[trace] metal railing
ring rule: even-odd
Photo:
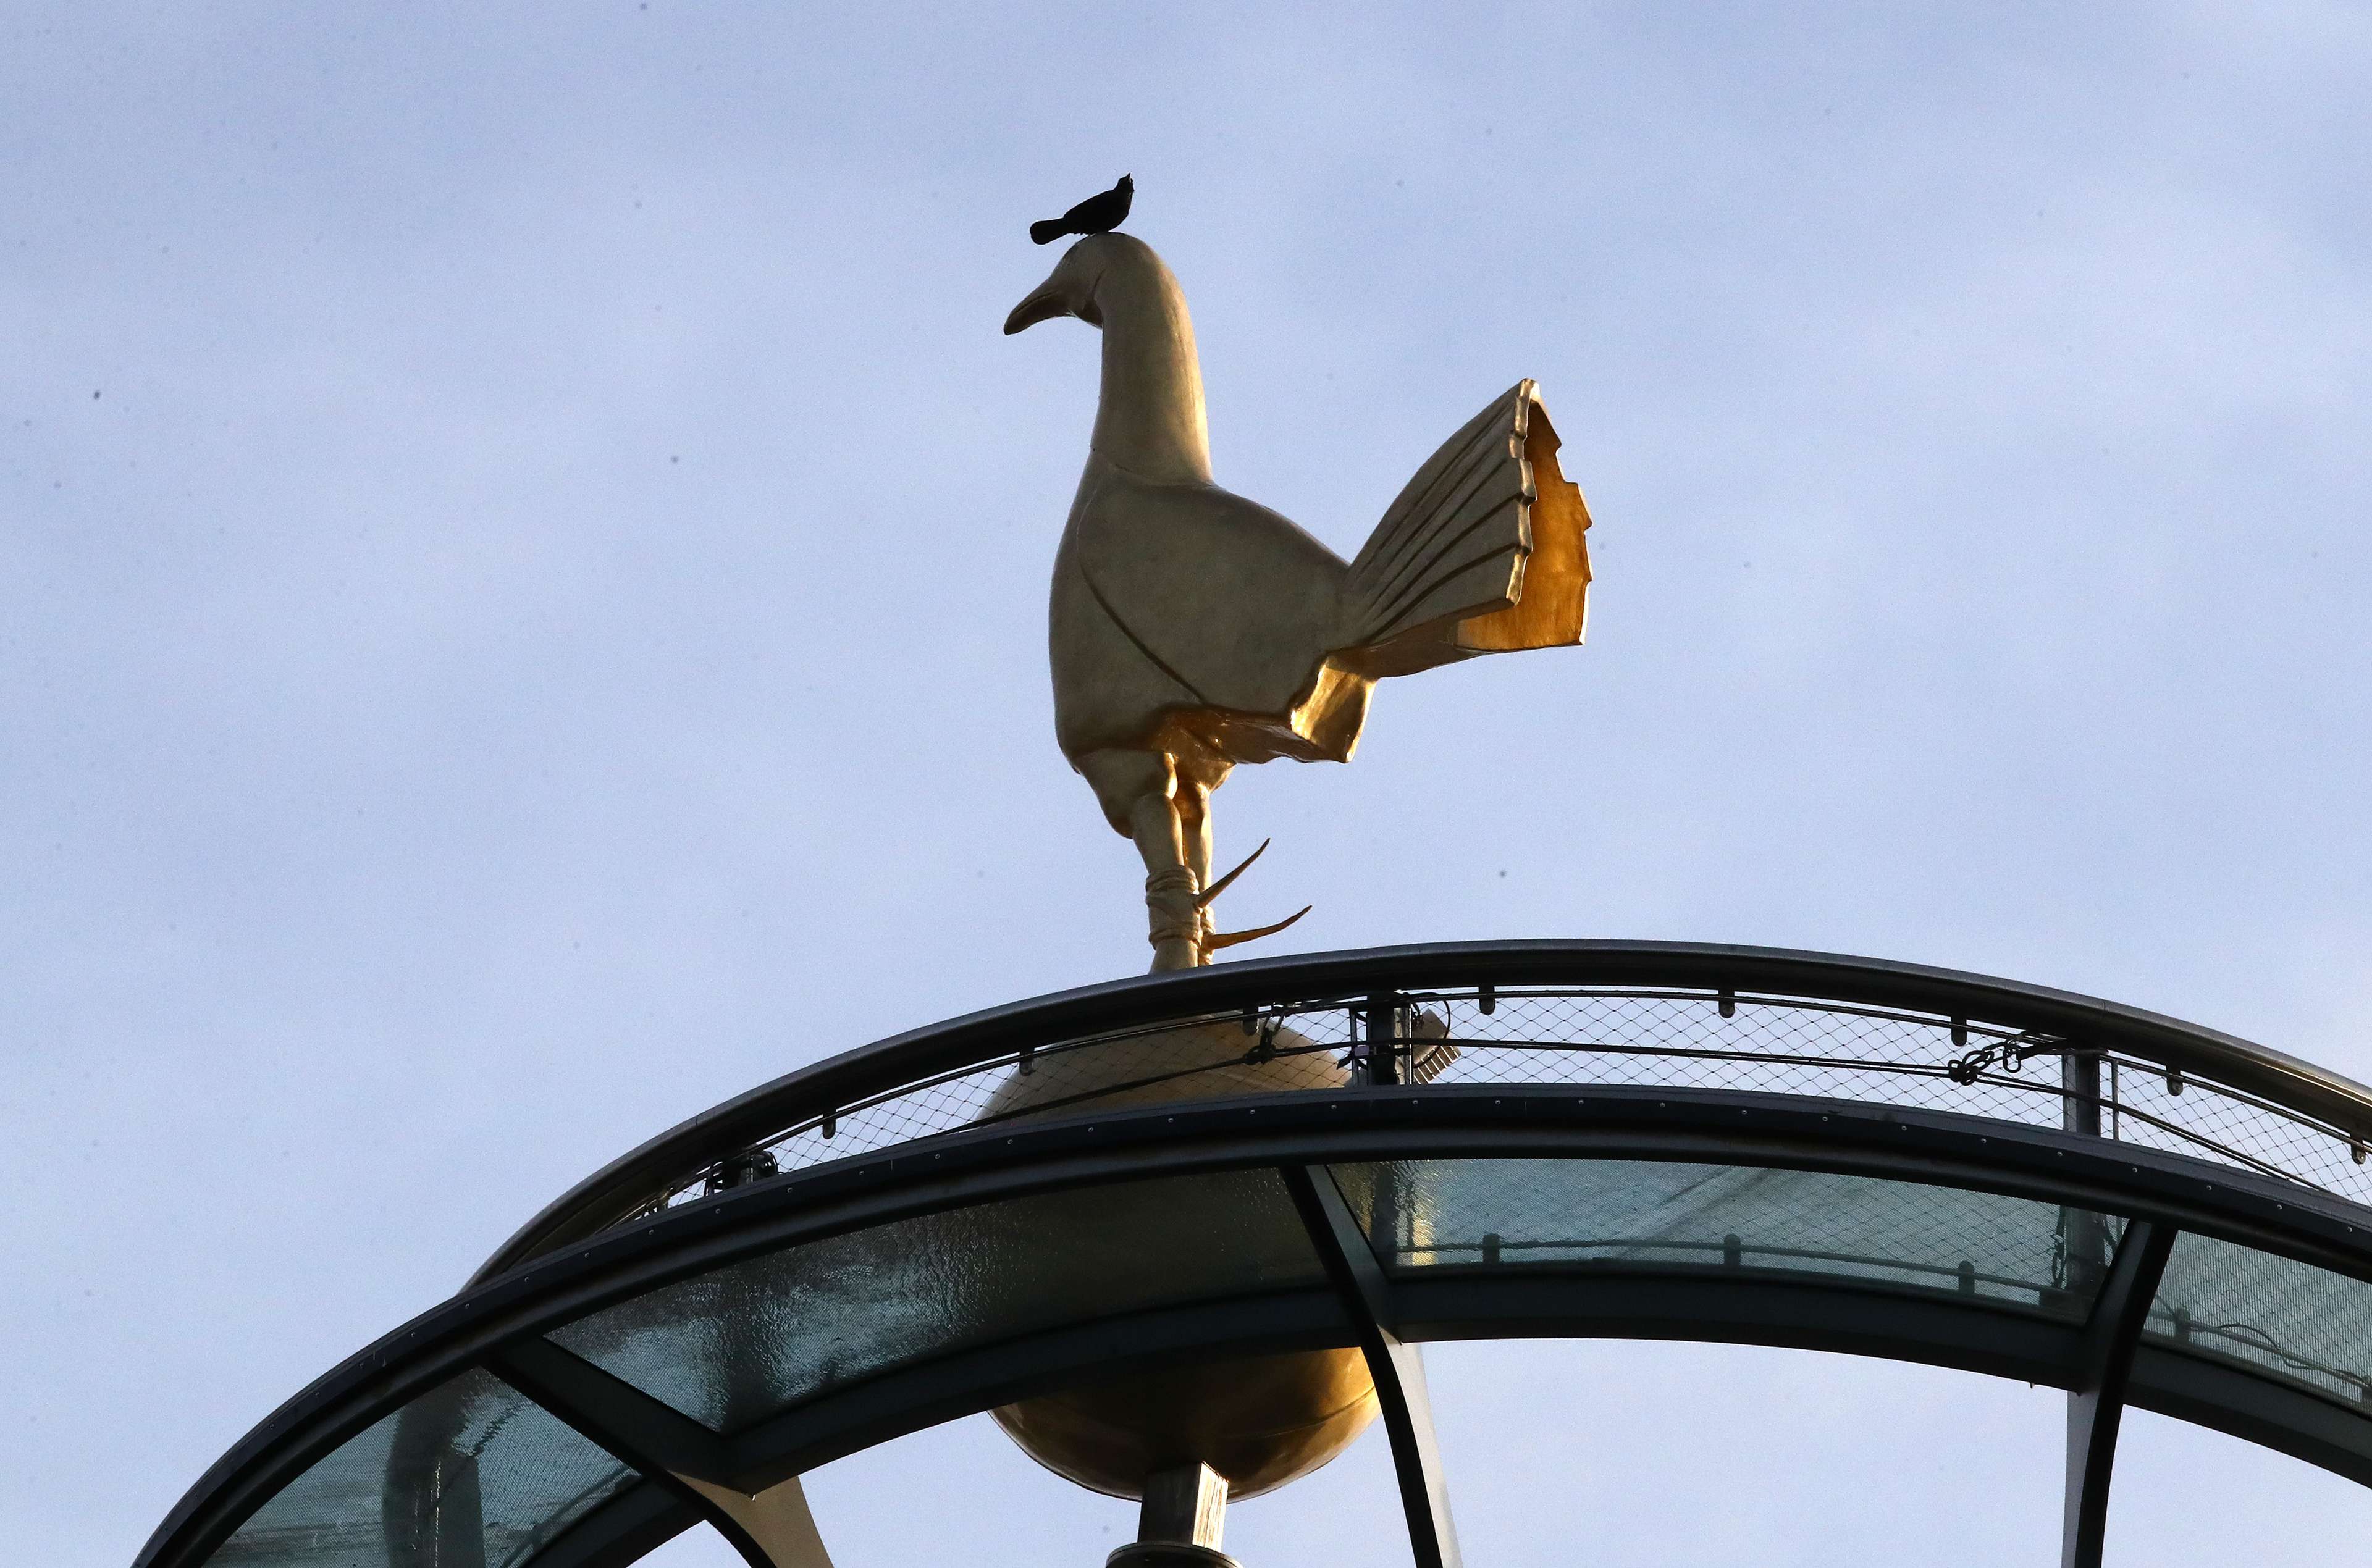
[[[2071,1128],[2301,1184],[2372,1206],[2372,1090],[2259,1046],[2112,1004],[1981,977],[1833,956],[1671,944],[1529,943],[1407,948],[1244,964],[1117,983],[976,1016],[835,1058],[698,1117],[579,1185],[490,1260],[481,1278],[584,1237],[755,1179],[981,1125],[1151,1102],[1379,1083],[1676,1087],[1821,1097]]]

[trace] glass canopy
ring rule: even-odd
[[[2087,1313],[2121,1219],[1979,1191],[1817,1171],[1679,1163],[1577,1159],[1414,1160],[1333,1168],[1370,1242],[1390,1270],[1421,1271],[1468,1265],[1541,1267],[1554,1264],[1658,1270],[1705,1266],[1836,1276],[1843,1280],[1954,1293],[2080,1320]]]
[[[884,1372],[976,1346],[1146,1309],[1322,1284],[1325,1273],[1275,1173],[1250,1170],[1133,1181],[1029,1197],[908,1219],[758,1257],[658,1290],[553,1331],[553,1342],[712,1429],[735,1433],[795,1403]]]
[[[633,1470],[494,1376],[472,1370],[450,1380],[351,1438],[266,1503],[209,1560],[219,1568],[506,1568],[526,1562],[588,1512],[640,1479]]]
[[[970,1350],[1081,1331],[1157,1308],[1256,1302],[1335,1287],[1277,1169],[1251,1168],[1123,1180],[959,1206],[791,1245],[672,1283],[545,1331],[551,1342],[725,1438],[827,1396]],[[1824,1171],[1663,1160],[1529,1157],[1399,1160],[1324,1165],[1388,1279],[1511,1280],[1550,1270],[1682,1276],[1709,1291],[1729,1279],[1778,1278],[1846,1295],[1946,1295],[1978,1316],[2013,1316],[2076,1344],[2125,1221],[2113,1214],[1955,1188]],[[271,1498],[203,1562],[217,1568],[517,1568],[640,1480],[638,1472],[487,1371],[467,1370],[353,1436]],[[2227,1364],[2372,1418],[2372,1284],[2236,1245],[2185,1233],[2177,1241],[2145,1329],[2152,1345]]]
[[[722,1502],[715,1486],[765,1487],[855,1447],[948,1418],[1196,1364],[1359,1345],[1389,1425],[1417,1561],[1439,1563],[1447,1514],[1406,1398],[1393,1337],[1647,1333],[1898,1355],[2077,1388],[2218,1428],[2372,1483],[2372,1089],[2259,1046],[2114,1004],[1980,976],[1837,956],[1670,942],[1436,945],[1219,967],[1019,1002],[815,1063],[712,1109],[603,1167],[530,1220],[458,1295],[318,1381],[242,1441],[158,1529],[136,1568],[620,1568]],[[2070,1530],[2104,1516],[2109,1465],[2071,1446]],[[779,1222],[801,1236],[715,1264]],[[429,1389],[396,1409],[386,1388]]]
[[[2304,1390],[2347,1403],[2360,1411],[2372,1403],[2372,1283],[2258,1250],[2192,1233],[2176,1238],[2144,1332],[2152,1345],[2237,1364]]]

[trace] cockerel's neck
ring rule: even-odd
[[[1211,482],[1204,403],[1192,325],[1184,297],[1172,274],[1147,246],[1111,235],[1112,252],[1093,291],[1103,334],[1100,399],[1091,446],[1095,454],[1136,477],[1162,484]]]

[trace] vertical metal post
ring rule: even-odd
[[[1207,1465],[1199,1463],[1157,1473],[1147,1479],[1140,1512],[1141,1539],[1183,1542],[1217,1550],[1221,1545],[1228,1483]]]
[[[2070,1051],[2061,1056],[2063,1086],[2066,1093],[2063,1121],[2067,1131],[2097,1135],[2100,1132],[2099,1104],[2101,1094],[2100,1063],[2098,1055]]]
[[[1361,1013],[1363,1039],[1360,1056],[1366,1068],[1366,1081],[1372,1085],[1390,1085],[1403,1082],[1397,1045],[1400,998],[1390,993],[1376,993],[1366,999]]]
[[[1402,1040],[1406,1009],[1404,999],[1396,993],[1373,993],[1366,1001],[1363,1022],[1372,1085],[1398,1085],[1413,1081],[1413,1061],[1402,1059]],[[1370,1231],[1374,1244],[1390,1255],[1403,1250],[1409,1238],[1402,1235],[1404,1217],[1395,1167],[1389,1162],[1377,1164]]]
[[[2077,1386],[2068,1393],[2064,1439],[2064,1490],[2062,1568],[2098,1568],[2104,1533],[2107,1488],[2121,1413],[2124,1373],[2165,1255],[2165,1241],[2152,1238],[2148,1226],[2129,1225],[2114,1292],[2107,1290],[2110,1273],[2107,1232],[2101,1217],[2087,1210],[2061,1207],[2062,1288],[2088,1312],[2086,1363]],[[2101,1135],[2099,1057],[2071,1051],[2061,1056],[2064,1129],[2093,1138]],[[2137,1287],[2141,1295],[2137,1305],[2130,1298]]]
[[[2085,1209],[2063,1208],[2061,1230],[2064,1250],[2064,1288],[2087,1303],[2099,1289],[2108,1261],[2109,1240],[2100,1217]],[[2099,1056],[2070,1051],[2061,1057],[2063,1087],[2063,1125],[2067,1132],[2096,1137],[2101,1134],[2100,1104],[2100,1068]]]
[[[1198,1463],[1155,1472],[1146,1479],[1140,1513],[1139,1539],[1109,1554],[1106,1568],[1234,1568],[1234,1561],[1220,1551],[1228,1483],[1207,1465]]]

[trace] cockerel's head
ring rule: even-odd
[[[1119,235],[1094,235],[1079,240],[1064,254],[1047,279],[1012,309],[1003,331],[1009,336],[1040,322],[1064,316],[1073,316],[1100,327],[1103,321],[1095,298],[1096,288],[1114,248],[1134,243]]]

